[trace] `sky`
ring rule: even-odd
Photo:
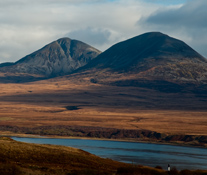
[[[173,37],[184,41],[202,55],[207,57],[207,9],[207,0],[34,0],[0,0],[0,63],[5,62],[14,62],[52,42],[60,38],[65,37],[82,41],[102,51],[104,51],[113,45],[119,42],[144,33],[154,31],[158,31]]]

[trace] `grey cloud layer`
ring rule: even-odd
[[[184,40],[198,51],[205,56],[207,56],[207,33],[206,35],[207,27],[207,20],[206,22],[207,12],[206,8],[207,6],[207,1],[205,0],[197,0],[195,1],[190,1],[184,5],[179,8],[167,10],[159,10],[155,13],[146,18],[141,19],[143,20],[138,21],[138,25],[142,24],[146,28],[152,28],[172,34],[177,37]]]
[[[109,30],[100,28],[96,28],[94,29],[90,27],[89,27],[85,29],[80,29],[72,31],[65,36],[72,37],[73,39],[82,40],[84,42],[88,43],[88,44],[100,46],[106,43],[109,43],[110,39],[111,32]]]
[[[156,14],[150,16],[146,21],[146,22],[150,23],[154,23],[154,24],[167,26],[168,25],[182,26],[196,28],[200,28],[207,27],[206,17],[207,15],[207,11],[206,9],[207,5],[207,1],[205,0],[198,0],[196,1],[191,1],[188,3],[177,9],[173,9],[166,11],[157,12]]]

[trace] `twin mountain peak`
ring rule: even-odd
[[[150,32],[132,38],[114,45],[102,53],[98,50],[80,41],[63,38],[53,42],[14,63],[4,63],[0,65],[0,81],[3,82],[7,81],[12,82],[23,82],[36,80],[67,75],[73,76],[73,73],[89,74],[100,82],[104,79],[106,74],[110,75],[112,81],[113,77],[121,76],[118,77],[125,77],[123,81],[130,80],[159,80],[176,83],[207,84],[207,60],[202,56],[182,41],[173,38],[159,32]]]

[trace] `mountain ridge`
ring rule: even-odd
[[[117,85],[131,85],[136,86],[141,83],[133,83],[139,81],[143,82],[155,81],[161,82],[160,81],[179,84],[207,84],[207,59],[202,56],[181,40],[176,39],[160,32],[149,32],[118,43],[112,46],[102,53],[98,50],[78,40],[72,40],[69,38],[61,38],[55,41],[13,63],[4,63],[0,65],[0,81],[3,82],[7,81],[12,82],[23,82],[32,81],[68,75],[73,78],[76,73],[79,73],[79,80],[87,77],[88,75],[93,83],[103,83]]]

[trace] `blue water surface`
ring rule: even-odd
[[[166,169],[168,164],[175,167],[180,170],[183,169],[207,169],[207,149],[203,148],[188,147],[167,145],[161,144],[141,143],[133,142],[129,142],[98,140],[74,139],[45,138],[28,138],[12,137],[12,139],[23,142],[43,144],[50,144],[68,146],[81,149],[101,157],[104,158],[109,158],[118,161],[129,163],[145,165],[149,166],[154,167],[158,165],[165,169]]]

